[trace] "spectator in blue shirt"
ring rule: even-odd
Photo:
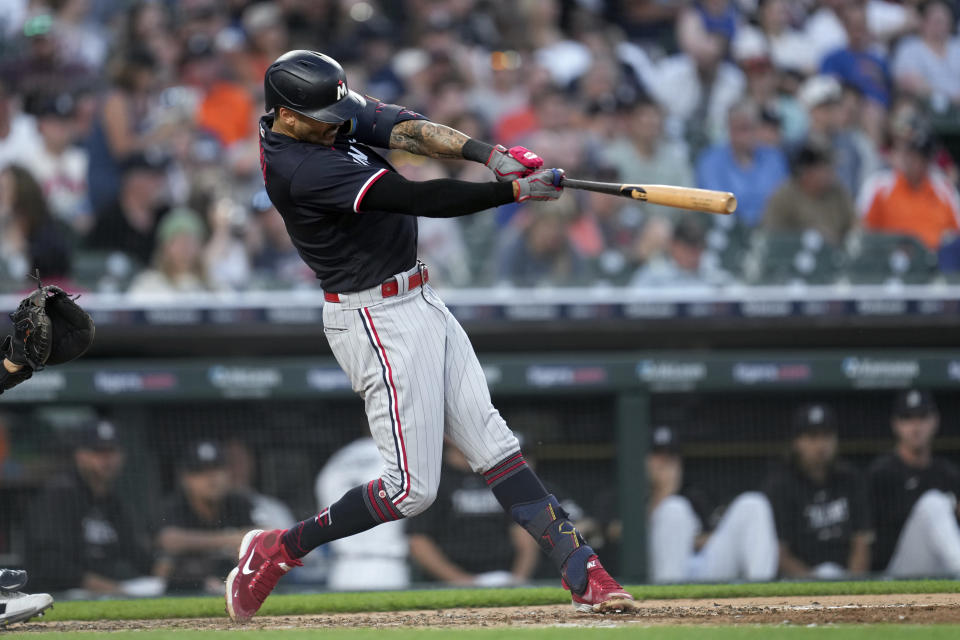
[[[848,38],[847,46],[828,54],[821,63],[821,69],[823,73],[836,75],[844,82],[857,88],[868,98],[888,107],[890,99],[890,74],[886,59],[871,49],[872,40],[868,27],[865,7],[855,2],[844,7],[841,15]]]
[[[865,107],[862,115],[864,128],[875,141],[879,141],[882,134],[884,118],[891,99],[891,76],[887,61],[884,56],[872,48],[872,37],[868,28],[866,10],[862,3],[848,3],[840,13],[847,36],[848,45],[829,54],[821,62],[821,73],[837,76],[842,83],[854,87],[865,97]]]
[[[758,140],[759,108],[751,101],[743,101],[734,105],[728,113],[729,142],[708,148],[698,158],[696,171],[698,187],[734,192],[739,202],[736,214],[742,223],[752,227],[759,222],[769,197],[789,175],[786,159],[780,148],[761,145]]]

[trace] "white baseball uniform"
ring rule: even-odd
[[[354,390],[363,398],[372,435],[386,464],[382,478],[387,510],[392,508],[407,517],[424,511],[435,499],[440,476],[444,434],[465,454],[473,470],[482,473],[519,450],[519,443],[491,402],[483,370],[463,329],[428,283],[409,290],[409,279],[420,274],[421,266],[396,276],[400,292],[384,299],[381,286],[356,293],[338,294],[339,302],[328,302],[323,309],[324,331],[336,359],[350,379]]]
[[[652,582],[721,581],[740,579],[760,581],[770,580],[776,575],[778,560],[778,543],[772,510],[766,497],[760,492],[748,492],[740,495],[730,504],[716,528],[700,551],[695,550],[695,539],[702,531],[701,522],[687,498],[676,494],[666,498],[651,513],[648,524],[648,545],[650,574]]]

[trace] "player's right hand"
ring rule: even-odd
[[[532,151],[521,146],[515,146],[509,149],[501,145],[496,145],[485,164],[495,175],[498,181],[503,182],[528,176],[542,167],[543,159]]]
[[[542,169],[526,177],[514,181],[514,193],[515,201],[522,202],[529,200],[558,200],[563,192],[562,179],[565,172],[561,169]]]

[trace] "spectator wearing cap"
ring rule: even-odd
[[[156,234],[156,247],[151,268],[140,273],[132,282],[129,289],[130,295],[159,295],[179,293],[195,293],[208,290],[201,262],[205,229],[202,219],[192,210],[185,208],[176,208],[166,215],[159,223]]]
[[[139,265],[146,265],[152,260],[156,244],[157,223],[166,209],[166,159],[154,155],[137,154],[127,158],[123,163],[122,180],[119,191],[109,205],[96,211],[96,220],[84,243],[87,248],[120,251],[126,254]]]
[[[709,260],[704,259],[706,244],[706,232],[702,223],[697,218],[682,218],[674,226],[666,255],[654,257],[636,273],[631,281],[630,286],[653,288],[673,288],[687,291],[699,289],[710,290],[714,287],[732,283],[732,277]]]
[[[857,199],[857,208],[865,229],[876,231],[911,234],[920,239],[930,250],[935,251],[960,229],[960,199],[956,188],[932,161],[935,144],[930,132],[924,128],[918,128],[903,139],[897,140],[894,151],[894,168],[877,173],[865,183]]]
[[[816,230],[829,244],[840,245],[857,222],[852,201],[846,190],[839,183],[833,170],[832,155],[830,148],[811,139],[803,143],[794,153],[791,178],[780,187],[769,200],[762,222],[763,228],[768,230],[801,232],[809,229]]]
[[[169,591],[204,591],[222,594],[224,576],[236,562],[236,552],[245,531],[251,528],[253,505],[248,499],[232,491],[230,477],[221,445],[213,440],[200,440],[189,445],[179,463],[179,490],[165,500],[156,528],[156,544],[162,555],[158,563],[158,574],[168,579]]]
[[[841,184],[851,197],[855,196],[868,176],[880,166],[878,156],[874,142],[848,119],[849,105],[844,104],[845,97],[849,101],[856,89],[849,86],[845,96],[844,88],[834,76],[818,75],[806,80],[799,88],[798,97],[808,116],[809,125],[805,134],[805,140],[813,140],[816,144],[827,145],[832,148],[834,169]],[[863,100],[856,99],[856,104],[861,105]]]
[[[717,190],[731,191],[737,194],[738,207],[735,215],[742,224],[752,227],[759,223],[770,196],[789,175],[786,158],[779,148],[765,146],[759,143],[758,137],[760,114],[758,106],[751,101],[741,101],[730,108],[728,114],[729,142],[711,147],[700,154],[696,164],[696,179],[698,187]]]
[[[135,580],[151,572],[153,558],[128,504],[116,489],[124,463],[124,453],[116,425],[106,420],[86,422],[71,435],[73,468],[51,481],[29,510],[26,529],[27,543],[27,564],[33,585],[49,591],[80,589],[90,594],[133,595]]]
[[[838,442],[837,417],[830,406],[819,403],[812,403],[797,408],[793,417],[793,428],[789,461],[767,479],[765,491],[773,509],[779,540],[779,572],[784,577],[806,577],[831,578],[867,573],[870,568],[870,547],[873,537],[866,486],[859,471],[837,458]]]
[[[767,498],[761,493],[753,491],[739,494],[725,510],[710,507],[711,502],[705,493],[689,485],[684,478],[684,467],[675,430],[668,426],[658,426],[652,431],[650,447],[646,459],[646,469],[649,491],[647,504],[648,514],[648,539],[649,577],[652,582],[727,581],[740,579],[751,580],[769,580],[776,576],[778,549],[773,513]]]
[[[93,221],[87,188],[88,160],[87,151],[75,144],[78,132],[77,111],[77,100],[72,94],[64,92],[43,94],[35,97],[32,111],[35,115],[38,129],[43,143],[22,158],[22,162],[31,172],[42,187],[52,214],[80,235],[89,230]]]
[[[936,110],[945,110],[951,105],[960,108],[960,37],[953,34],[957,20],[951,3],[941,0],[923,2],[921,9],[921,23],[919,35],[905,38],[898,46],[892,62],[892,71],[897,87],[920,98],[928,100]]]
[[[960,514],[957,505],[957,497],[960,493],[960,470],[951,462],[933,454],[933,440],[939,428],[939,414],[933,397],[927,390],[911,389],[900,393],[895,398],[891,423],[896,442],[893,452],[875,459],[868,471],[870,497],[876,532],[876,541],[873,548],[872,568],[895,577],[945,575],[960,579],[960,530],[957,519]]]
[[[42,4],[33,4],[28,15],[22,24],[19,38],[12,38],[5,42],[5,54],[0,62],[0,74],[9,79],[14,89],[22,95],[29,95],[54,87],[64,90],[71,91],[90,86],[95,82],[92,73],[95,69],[84,65],[80,58],[68,56],[62,45],[56,17]]]

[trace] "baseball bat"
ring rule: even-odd
[[[660,205],[717,214],[728,215],[735,211],[737,204],[735,195],[729,192],[665,185],[619,184],[575,179],[564,177],[562,183],[565,188],[579,189],[615,195]]]

